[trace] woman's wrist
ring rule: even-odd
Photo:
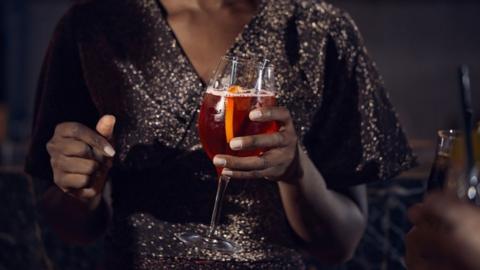
[[[99,194],[90,199],[85,199],[81,200],[86,204],[88,210],[91,211],[95,211],[101,204],[103,200],[103,197],[101,193]]]
[[[108,205],[100,194],[89,200],[80,200],[76,197],[64,192],[56,186],[51,186],[42,197],[40,203],[41,211],[54,230],[59,234],[61,238],[68,242],[77,243],[87,243],[93,241],[103,233],[110,219],[110,211]]]
[[[101,195],[94,203],[96,204],[96,207],[91,209],[90,215],[88,219],[90,221],[88,224],[88,230],[89,234],[95,238],[102,234],[107,226],[110,220],[110,213],[108,205]]]
[[[287,184],[294,185],[298,185],[301,179],[304,175],[304,168],[303,168],[300,155],[302,154],[301,149],[301,148],[298,143],[297,145],[294,157],[292,161],[285,172],[279,179],[281,179],[280,182],[283,182]]]

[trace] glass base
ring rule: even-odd
[[[190,232],[180,233],[176,234],[176,237],[184,243],[190,246],[196,247],[198,248],[221,252],[224,253],[234,253],[240,250],[237,244],[231,241],[218,237],[209,237],[201,235],[196,233]]]

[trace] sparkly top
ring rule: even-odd
[[[300,269],[304,267],[297,243],[283,211],[277,184],[263,180],[233,181],[228,189],[219,230],[220,234],[242,245],[241,251],[231,255],[189,248],[175,238],[175,233],[206,228],[212,209],[216,184],[214,168],[200,146],[195,124],[199,106],[205,87],[182,50],[167,22],[163,10],[155,0],[96,0],[73,6],[63,18],[55,31],[42,71],[36,103],[36,113],[31,148],[27,163],[27,170],[47,185],[51,184],[52,174],[44,145],[52,136],[56,124],[66,121],[80,122],[93,128],[102,114],[114,114],[117,118],[114,142],[118,154],[111,172],[113,220],[107,234],[106,247],[110,269],[220,269]],[[412,166],[414,160],[376,69],[368,55],[357,27],[346,13],[321,1],[309,0],[262,0],[257,13],[240,34],[227,54],[243,57],[268,58],[275,67],[279,103],[289,108],[303,146],[331,189],[340,189],[357,184],[387,179]]]

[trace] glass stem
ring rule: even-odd
[[[223,200],[226,189],[230,180],[230,177],[224,176],[220,176],[218,182],[217,190],[215,200],[214,207],[211,219],[208,235],[209,238],[213,237],[215,233],[220,217]]]

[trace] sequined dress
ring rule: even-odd
[[[27,162],[27,171],[47,185],[52,184],[52,174],[44,145],[51,137],[56,124],[66,121],[80,122],[93,128],[101,115],[114,114],[117,118],[114,142],[117,154],[111,173],[113,220],[106,236],[106,250],[109,269],[303,269],[304,265],[296,240],[285,216],[276,184],[265,180],[233,181],[228,190],[219,229],[221,235],[240,244],[243,250],[231,255],[189,248],[175,238],[175,233],[191,230],[206,229],[212,209],[216,184],[214,167],[201,149],[195,125],[199,106],[205,87],[182,50],[167,22],[163,10],[155,0],[98,0],[75,5],[67,13],[58,25],[49,48],[40,78],[31,150]],[[381,79],[367,53],[357,27],[346,13],[324,2],[311,0],[262,0],[256,15],[245,27],[227,53],[241,57],[269,58],[275,67],[279,103],[290,109],[302,145],[325,179],[329,188],[339,189],[358,184],[390,178],[413,164],[413,158],[394,111],[383,88]]]

